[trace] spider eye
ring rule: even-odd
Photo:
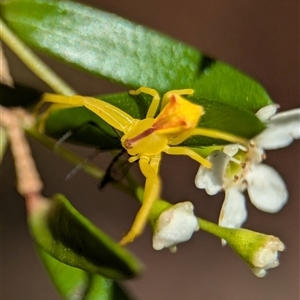
[[[131,149],[133,147],[131,141],[128,139],[127,139],[124,141],[124,145],[126,149]]]

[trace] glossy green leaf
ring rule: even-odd
[[[215,129],[233,134],[250,139],[265,129],[265,126],[254,114],[243,108],[225,103],[221,103],[217,101],[210,100],[196,97],[189,98],[194,102],[203,106],[205,113],[202,117],[199,123],[198,127],[208,128]],[[224,144],[224,141],[223,141],[201,136],[193,136],[184,142],[183,145],[193,147],[205,146],[209,146],[219,144]]]
[[[200,97],[238,105],[247,109],[254,111],[272,102],[265,91],[257,82],[233,68],[219,61],[215,61],[204,55],[194,48],[164,35],[110,13],[105,12],[76,3],[67,1],[33,0],[9,0],[1,2],[1,14],[7,24],[20,38],[33,47],[70,64],[96,75],[102,76],[131,88],[146,86],[154,88],[163,93],[172,89],[191,88],[195,89],[195,95]]]
[[[68,265],[79,268],[93,274],[103,275],[103,276],[114,279],[122,279],[134,277],[140,272],[141,267],[138,261],[127,251],[98,229],[87,219],[80,214],[68,201],[63,195],[56,195],[52,201],[45,200],[37,205],[36,208],[29,213],[28,219],[28,223],[33,236],[39,246],[58,260]]]
[[[132,299],[116,282],[111,279],[107,279],[98,275],[88,273],[80,269],[69,266],[59,261],[38,246],[37,249],[43,263],[48,272],[51,279],[62,297],[67,300],[73,299],[98,300],[128,300]]]
[[[62,137],[68,130],[72,130],[72,135],[70,141],[104,149],[115,149],[121,147],[119,140],[118,133],[109,126],[101,119],[94,114],[83,107],[77,107],[55,111],[51,113],[46,121],[45,128],[46,134],[56,138]],[[254,114],[242,108],[237,106],[197,97],[188,97],[192,101],[203,106],[205,110],[205,114],[200,121],[199,126],[206,128],[216,129],[234,134],[243,137],[252,138],[263,130],[265,126]],[[136,96],[132,96],[127,93],[120,93],[101,97],[98,97],[125,111],[135,118],[141,119],[145,117],[151,98],[143,95]],[[193,147],[209,146],[215,144],[224,144],[223,140],[217,140],[201,136],[195,136],[182,143],[186,146]]]

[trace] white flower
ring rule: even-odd
[[[238,145],[229,145],[224,147],[223,152],[219,151],[214,151],[208,156],[208,160],[212,162],[212,168],[210,171],[201,165],[196,176],[195,183],[198,188],[205,189],[209,195],[214,195],[222,189],[225,190],[225,199],[221,211],[219,219],[219,225],[231,228],[239,228],[247,218],[247,214],[243,192],[247,189],[252,204],[262,211],[273,213],[277,212],[286,204],[288,197],[288,192],[284,182],[276,170],[260,162],[265,159],[264,149],[277,149],[287,146],[295,139],[299,139],[300,135],[300,108],[295,109],[275,115],[276,109],[275,105],[265,106],[255,114],[263,121],[267,122],[267,128],[260,134],[251,141],[248,149]]]
[[[280,241],[280,239],[274,236],[269,236],[264,245],[260,248],[256,252],[252,258],[251,262],[252,266],[253,264],[252,271],[257,277],[264,277],[266,274],[266,270],[277,267],[279,265],[278,256],[278,251],[283,251],[285,248],[284,244]]]
[[[164,248],[169,248],[171,252],[176,252],[177,250],[176,244],[184,242],[190,239],[192,235],[195,231],[199,230],[199,226],[198,221],[194,214],[193,210],[194,208],[192,203],[188,201],[179,203],[164,211],[159,217],[157,221],[155,231],[153,237],[153,248],[156,250],[160,250]]]

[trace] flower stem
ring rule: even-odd
[[[0,18],[1,39],[23,62],[34,74],[42,80],[49,86],[57,93],[65,95],[72,95],[76,92],[62,79],[49,68],[36,54],[28,47],[7,27],[5,23]]]
[[[205,231],[216,236],[220,238],[227,239],[232,235],[235,230],[234,229],[222,227],[214,223],[213,223],[201,218],[198,218],[198,222],[201,230]]]

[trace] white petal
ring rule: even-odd
[[[283,180],[277,172],[277,171],[269,166],[262,164],[257,165],[253,165],[251,172],[247,175],[248,189],[248,193],[251,201],[254,206],[261,210],[266,212],[273,213],[277,212],[284,206],[287,201],[288,197],[288,192],[285,184]]]
[[[225,191],[225,199],[222,206],[219,218],[219,225],[224,227],[233,228],[239,228],[245,221],[247,217],[247,212],[245,202],[245,198],[243,194],[239,189],[235,188],[230,188]]]
[[[263,122],[267,122],[269,119],[275,115],[278,107],[278,105],[274,104],[273,104],[266,106],[261,108],[261,109],[256,112],[256,116]]]
[[[219,192],[222,188],[223,184],[223,178],[227,164],[230,158],[224,153],[220,151],[213,151],[207,158],[212,164],[212,168],[208,169],[201,165],[196,176],[195,181],[195,185],[200,189],[205,189],[208,195],[214,195]]]
[[[288,146],[295,139],[300,139],[300,108],[292,110],[280,113],[271,118],[270,122],[268,123],[268,127],[259,135],[255,137],[255,142],[261,147],[265,149],[276,149]]]

